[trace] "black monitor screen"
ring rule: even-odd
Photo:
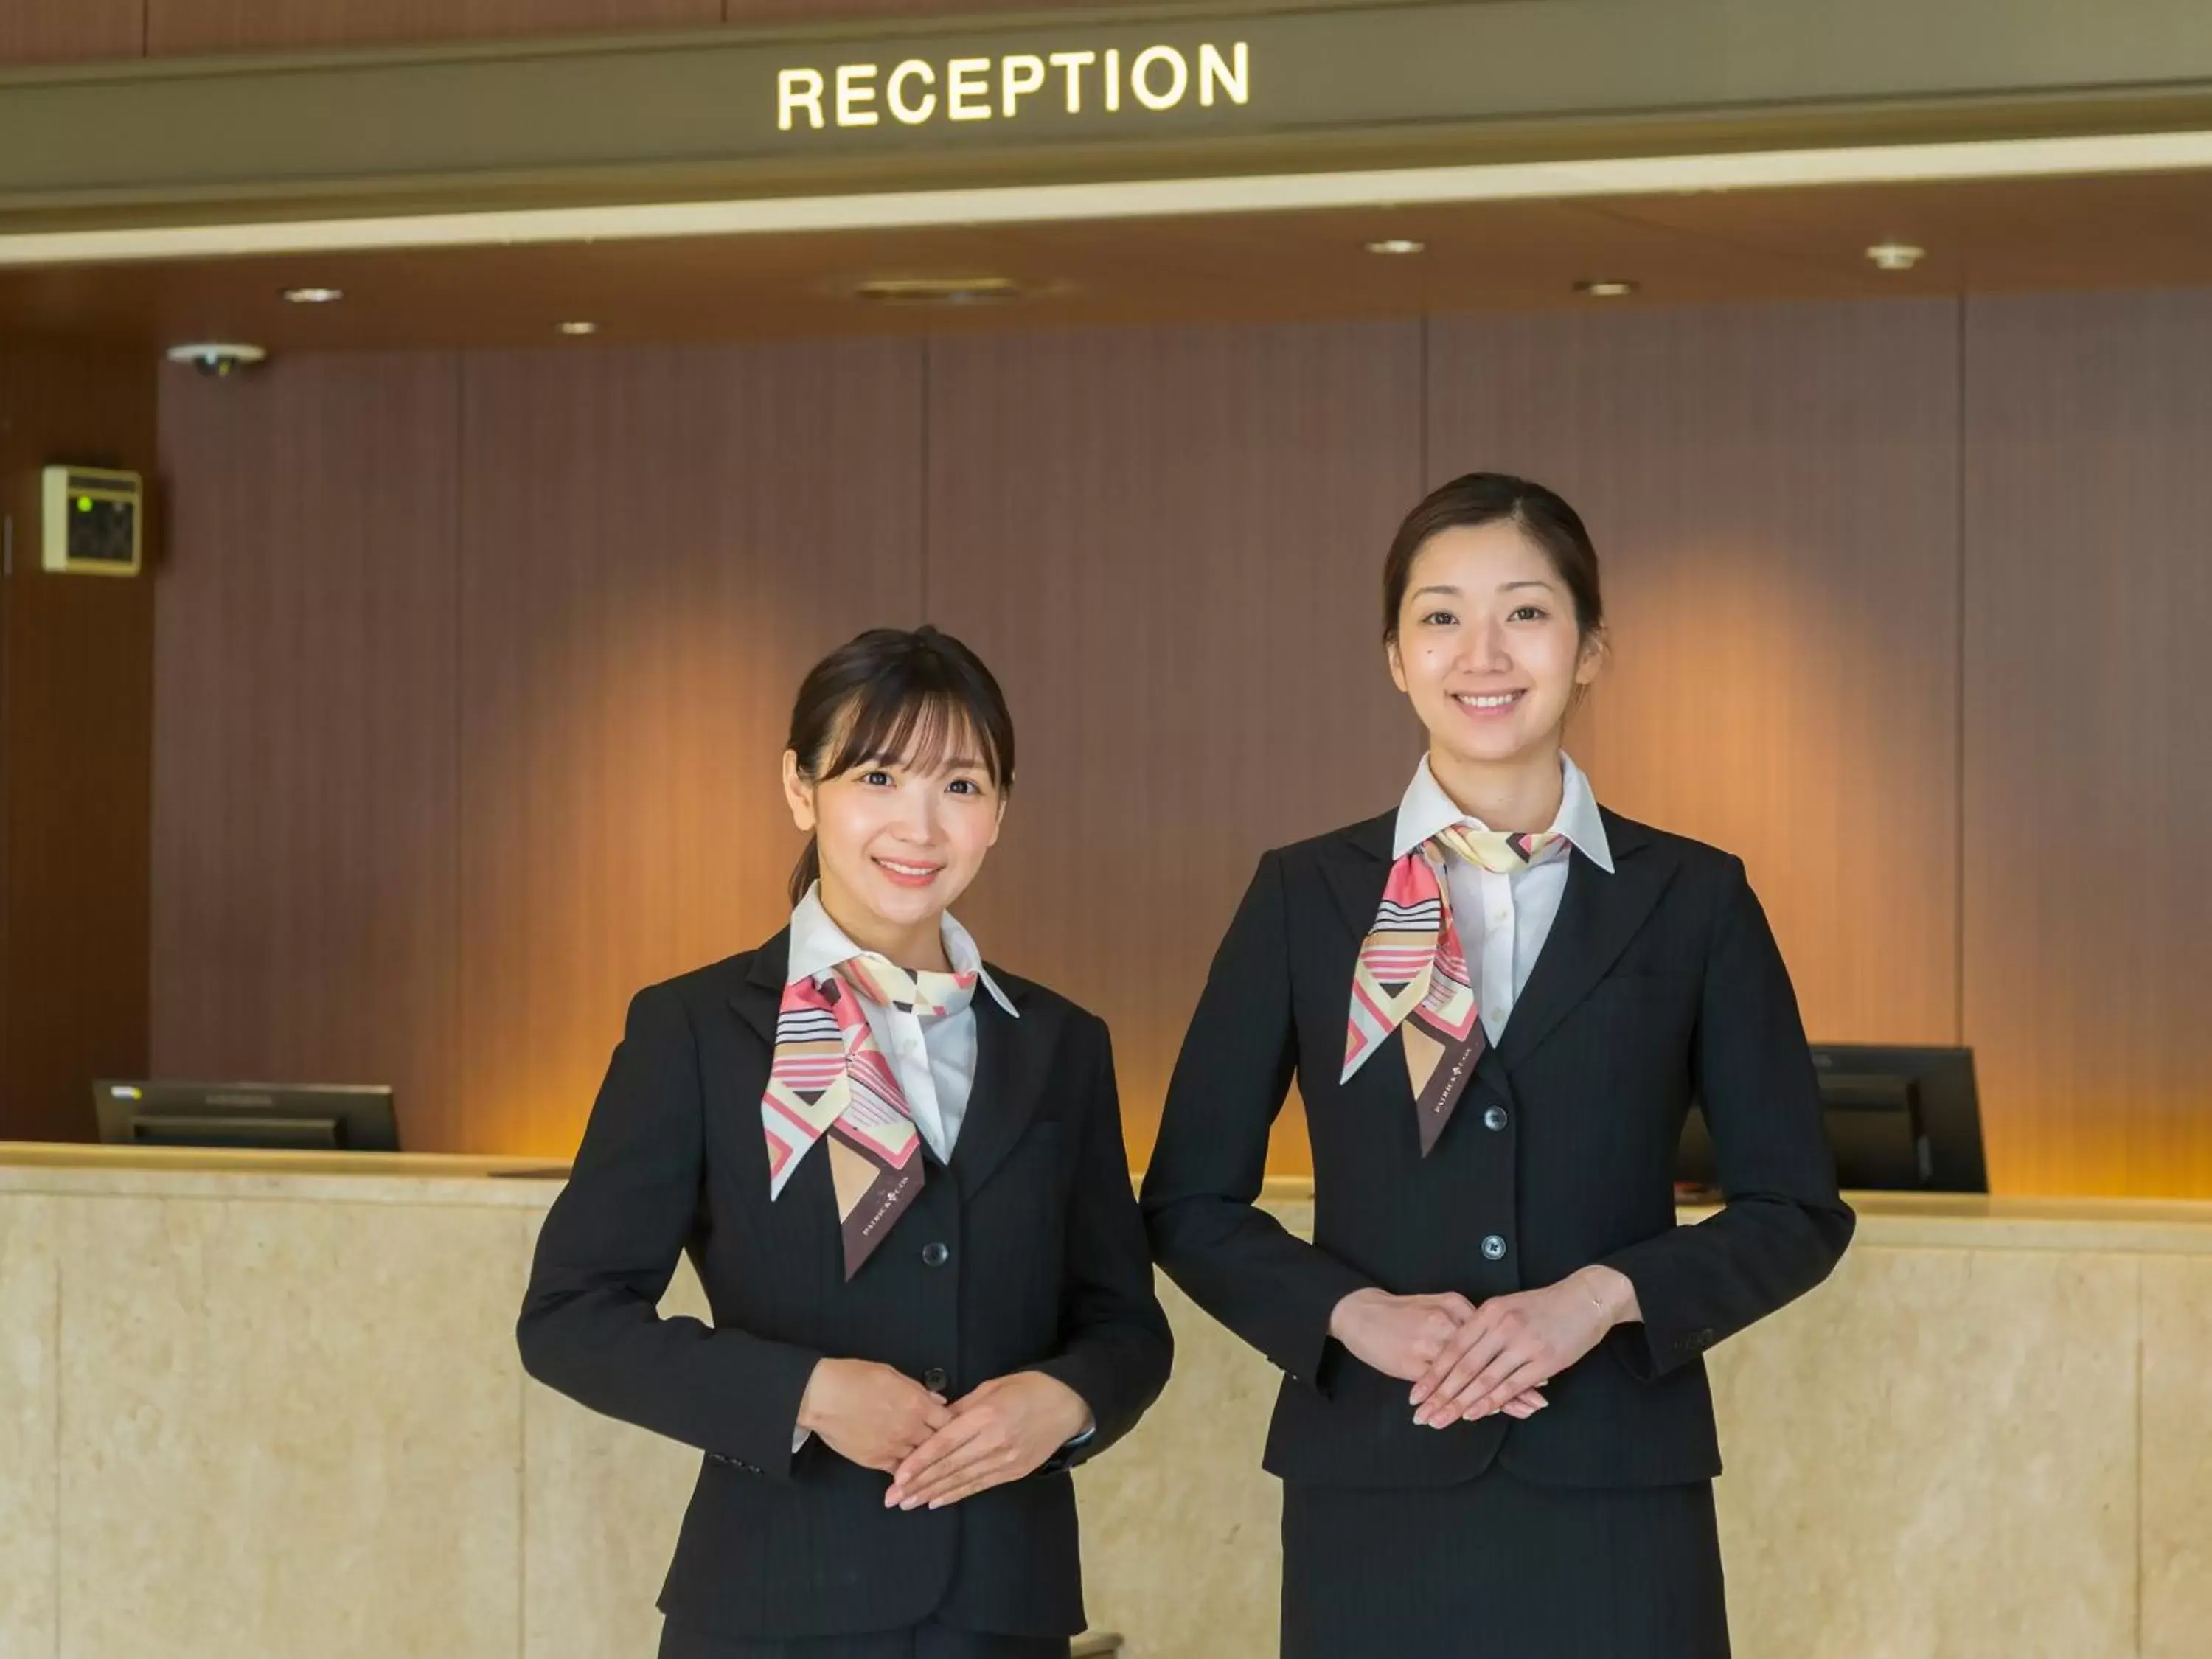
[[[1812,1050],[1827,1134],[1836,1160],[1838,1184],[1845,1189],[1987,1192],[1987,1184],[1971,1049],[1821,1044]],[[1701,1188],[1717,1184],[1717,1160],[1701,1109],[1693,1108],[1685,1127],[1676,1171],[1678,1182]]]
[[[211,1084],[101,1080],[93,1086],[101,1141],[111,1144],[300,1150],[398,1151],[398,1139],[391,1089],[379,1085]]]

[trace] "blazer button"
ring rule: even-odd
[[[1480,1245],[1481,1253],[1487,1261],[1495,1261],[1502,1260],[1507,1255],[1507,1243],[1502,1236],[1493,1234],[1483,1237]]]
[[[921,1379],[923,1386],[931,1393],[942,1394],[949,1385],[950,1380],[948,1374],[942,1369],[933,1367],[925,1371]]]
[[[933,1241],[925,1245],[921,1253],[921,1259],[925,1265],[933,1268],[942,1267],[949,1261],[951,1253],[949,1247],[945,1243]]]
[[[1494,1132],[1502,1131],[1509,1123],[1509,1115],[1504,1109],[1492,1104],[1483,1112],[1482,1121],[1486,1129]]]

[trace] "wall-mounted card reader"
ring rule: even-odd
[[[140,568],[143,483],[137,472],[55,465],[43,470],[43,568],[47,571],[131,576]]]

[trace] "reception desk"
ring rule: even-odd
[[[0,1655],[20,1659],[606,1659],[653,1652],[653,1601],[697,1460],[684,1449],[592,1416],[522,1376],[510,1335],[538,1224],[562,1173],[541,1161],[0,1148]],[[1830,1285],[1711,1356],[1729,1471],[1719,1493],[1737,1653],[1749,1659],[2200,1659],[2212,1650],[2212,1205],[1890,1199],[1863,1199],[1859,1238]],[[1167,1288],[1180,1347],[1175,1382],[1134,1437],[1079,1475],[1093,1624],[1123,1633],[1131,1659],[1266,1659],[1273,1653],[1278,1493],[1257,1463],[1276,1373]],[[1288,1183],[1268,1200],[1295,1227],[1309,1207]],[[702,1311],[687,1269],[670,1304]]]

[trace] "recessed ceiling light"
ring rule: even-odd
[[[1587,297],[1600,298],[1624,297],[1634,294],[1639,285],[1632,280],[1611,278],[1607,279],[1586,279],[1575,283],[1575,291]]]
[[[1014,279],[996,276],[879,278],[861,282],[852,290],[856,298],[879,303],[957,305],[1009,301],[1019,297],[1024,290]]]
[[[1374,254],[1399,256],[1419,254],[1425,250],[1425,243],[1418,240],[1404,238],[1388,238],[1365,242],[1365,250]]]
[[[588,336],[596,333],[599,325],[593,321],[578,319],[560,322],[556,326],[559,332],[566,336],[577,337]]]
[[[1908,270],[1925,258],[1925,250],[1920,246],[1899,242],[1883,242],[1869,246],[1865,251],[1867,258],[1879,269],[1887,271]]]
[[[286,289],[282,295],[288,302],[302,305],[315,305],[332,303],[343,298],[343,290],[336,287],[304,286]]]

